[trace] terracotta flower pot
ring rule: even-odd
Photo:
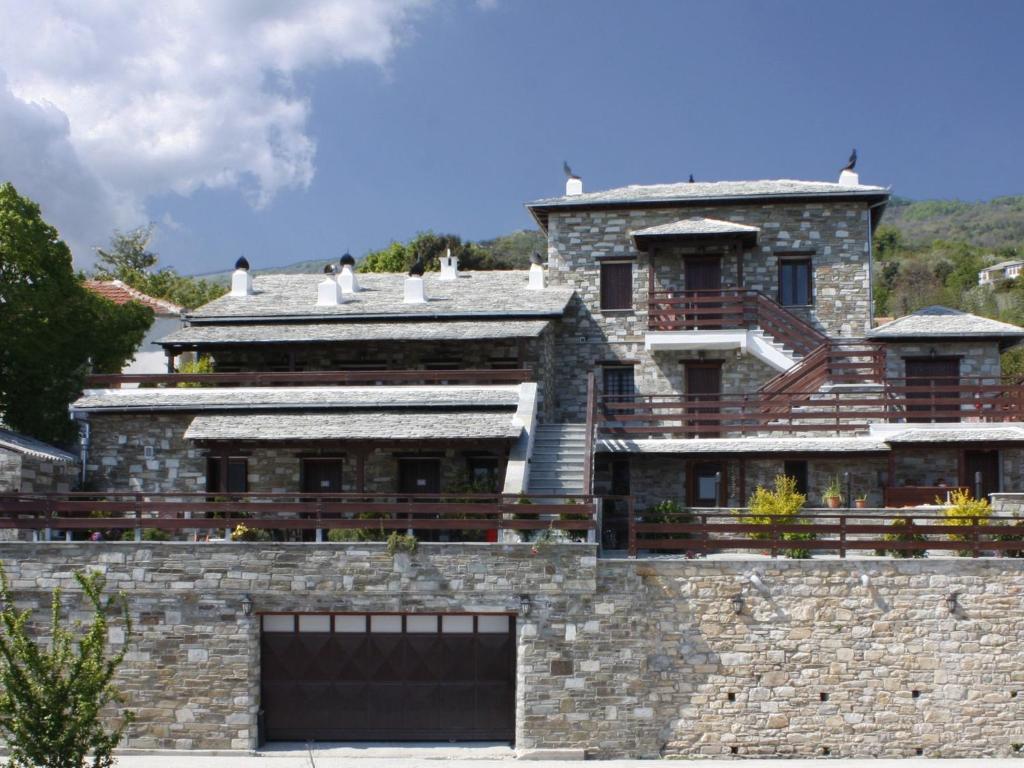
[[[826,498],[826,502],[829,508],[839,508],[841,504],[841,497],[837,496],[830,496]]]
[[[854,501],[857,509],[862,509],[867,507],[867,500],[863,499],[858,499]]]

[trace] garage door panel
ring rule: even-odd
[[[334,741],[357,740],[512,740],[514,736],[514,623],[505,615],[480,617],[463,615],[336,614],[331,616],[277,614],[272,622],[265,622],[262,638],[262,701],[265,739]]]

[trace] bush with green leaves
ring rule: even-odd
[[[781,474],[775,477],[773,490],[758,485],[749,502],[749,515],[740,517],[740,523],[768,527],[773,521],[777,524],[798,524],[806,521],[800,515],[806,503],[806,495],[798,493],[796,478]],[[788,532],[781,535],[782,540],[797,542],[814,540],[817,536],[812,532]],[[810,549],[798,547],[785,550],[783,554],[794,559],[805,559],[810,557]],[[770,530],[749,533],[750,538],[757,540],[766,540],[770,538]]]
[[[262,542],[271,541],[273,537],[269,530],[261,528],[252,528],[247,526],[242,522],[233,529],[231,536],[231,540],[237,542]]]
[[[58,587],[52,594],[49,628],[38,628],[32,623],[31,609],[17,610],[4,569],[0,566],[0,721],[0,731],[6,740],[11,768],[84,768],[89,760],[92,768],[106,768],[114,764],[113,752],[133,718],[132,712],[122,711],[118,724],[105,724],[102,714],[106,708],[124,702],[113,681],[116,672],[126,655],[133,630],[124,592],[104,598],[105,576],[98,572],[73,574],[92,612],[91,622],[67,624],[62,605],[62,592]],[[118,614],[124,629],[124,643],[118,652],[108,651],[109,617]]]

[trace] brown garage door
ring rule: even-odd
[[[510,741],[514,738],[515,641],[513,617],[503,614],[464,615],[444,614],[268,614],[263,616],[261,645],[263,738],[269,741],[479,740]]]

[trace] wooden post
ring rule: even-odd
[[[631,495],[627,500],[628,526],[628,556],[631,558],[637,558],[636,517],[635,498]]]
[[[365,492],[365,465],[367,452],[368,448],[361,447],[356,450],[356,490],[361,493]]]
[[[744,253],[743,248],[741,243],[737,242],[735,246],[737,261],[737,289],[741,291],[744,287],[744,264],[743,266]]]
[[[846,556],[847,521],[846,515],[840,515],[839,520],[840,531],[839,546],[839,557],[844,559]]]
[[[738,469],[738,491],[739,497],[738,502],[740,507],[745,507],[747,498],[746,487],[746,457],[742,454],[738,460],[739,464]]]

